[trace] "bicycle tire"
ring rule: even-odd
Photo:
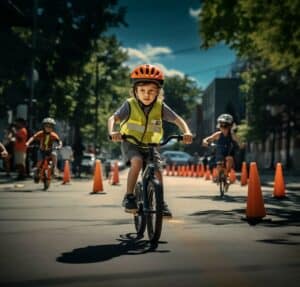
[[[223,197],[224,195],[224,187],[225,189],[224,179],[225,177],[223,172],[220,172],[219,179],[219,186],[220,196]]]
[[[157,243],[159,240],[161,235],[163,219],[163,200],[162,187],[160,183],[156,180],[150,180],[147,185],[147,194],[149,203],[149,207],[150,211],[146,216],[147,216],[147,230],[149,239],[151,243]]]
[[[50,173],[50,170],[45,169],[44,171],[43,169],[43,181],[44,189],[45,191],[49,189],[50,185],[50,176],[52,176],[48,173]]]
[[[142,188],[142,183],[140,182],[138,182],[135,187],[135,191],[134,191],[138,208],[137,212],[134,215],[134,221],[135,227],[138,237],[142,237],[144,234],[146,227],[146,216],[144,212],[143,200],[142,195],[143,197]]]

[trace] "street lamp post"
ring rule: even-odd
[[[32,59],[31,63],[30,80],[30,94],[29,101],[28,116],[28,120],[29,128],[32,129],[33,125],[33,104],[35,92],[35,84],[38,80],[38,73],[36,69],[35,68],[36,45],[36,41],[37,37],[36,35],[37,25],[37,12],[38,0],[34,0],[33,5],[33,21],[32,42]]]
[[[98,118],[99,100],[99,58],[97,54],[96,59],[96,64],[95,71],[96,75],[95,88],[95,120],[94,141],[94,147],[96,148],[98,136]]]

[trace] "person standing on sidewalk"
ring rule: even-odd
[[[25,178],[26,172],[25,168],[26,160],[26,153],[27,149],[26,142],[28,134],[27,130],[25,126],[25,120],[22,118],[18,118],[16,121],[16,127],[15,142],[14,146],[15,166],[18,174],[16,179],[19,180],[24,180]]]
[[[4,145],[0,142],[0,154],[1,158],[6,158],[8,155],[8,153]]]

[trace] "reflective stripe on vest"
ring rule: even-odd
[[[129,104],[130,108],[130,113],[128,119],[121,123],[121,134],[131,135],[137,138],[140,142],[145,143],[159,143],[161,140],[163,135],[162,122],[162,100],[156,100],[152,107],[147,116],[145,114],[135,98],[131,98],[127,100]],[[128,139],[128,141],[137,144],[132,140]]]

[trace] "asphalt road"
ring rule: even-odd
[[[0,286],[73,286],[119,286],[223,286],[298,286],[300,277],[300,231],[299,217],[300,196],[298,191],[287,191],[288,198],[280,201],[272,198],[272,188],[263,186],[263,191],[267,217],[258,225],[250,225],[241,218],[245,216],[247,187],[242,187],[238,184],[233,184],[224,199],[219,198],[216,185],[201,178],[165,177],[166,199],[174,215],[173,219],[165,220],[161,240],[156,248],[150,246],[146,238],[135,240],[135,232],[131,215],[124,212],[120,204],[123,196],[125,184],[126,171],[121,176],[120,185],[112,186],[104,180],[104,192],[94,195],[90,194],[93,184],[92,179],[72,180],[70,184],[62,185],[60,181],[53,182],[49,192],[42,191],[42,187],[28,180],[20,183],[1,183],[0,188],[0,271]]]

